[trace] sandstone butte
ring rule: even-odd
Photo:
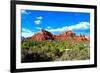
[[[87,35],[81,35],[80,33],[80,36],[77,36],[74,32],[70,31],[72,30],[66,31],[58,35],[54,35],[50,32],[43,29],[41,29],[41,31],[31,37],[27,38],[28,39],[33,41],[37,41],[50,40],[74,40],[85,41],[89,41],[89,37],[85,36]]]

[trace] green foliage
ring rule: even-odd
[[[72,60],[85,60],[90,58],[90,54],[89,51],[90,53],[89,47],[91,47],[87,44],[89,44],[88,40],[87,42],[77,41],[72,40],[74,41],[68,40],[47,40],[45,41],[26,41],[22,42],[21,46],[21,50],[22,62],[39,62],[43,61],[41,62],[46,61],[57,61]]]
[[[90,58],[90,56],[89,49],[81,49],[83,50],[75,49],[70,49],[72,50],[65,51],[61,57],[60,60],[64,60],[62,61],[67,60],[85,60]]]

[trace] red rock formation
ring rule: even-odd
[[[81,35],[79,36],[75,36],[74,39],[77,40],[86,41],[90,39],[85,36],[86,35]]]
[[[68,31],[67,31],[61,34],[56,36],[55,34],[54,38],[56,40],[74,40],[74,38],[76,34],[74,33],[70,30]]]
[[[54,35],[51,33],[47,31],[42,29],[40,32],[34,35],[30,38],[30,40],[35,41],[49,40],[75,40],[86,41],[90,39],[88,38],[84,35],[76,36],[76,34],[70,30],[58,35]]]
[[[53,35],[49,32],[45,30],[42,29],[39,33],[36,34],[31,37],[31,40],[39,41],[46,40],[53,40]]]
[[[62,36],[73,37],[75,36],[75,33],[70,30],[68,31],[67,31],[61,34]]]

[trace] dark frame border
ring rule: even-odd
[[[12,73],[15,72],[25,72],[34,71],[38,71],[53,70],[70,69],[86,68],[97,67],[97,6],[89,5],[84,5],[70,4],[55,3],[40,2],[26,1],[11,1],[11,2],[10,6],[11,4],[10,12],[11,10],[10,15],[11,15],[10,22],[11,26],[10,27],[10,46],[11,50],[10,53],[11,51],[10,58],[11,56],[10,61],[11,66],[10,64],[10,70]],[[62,7],[66,7],[81,8],[94,9],[94,34],[95,32],[94,39],[94,49],[95,47],[94,52],[94,64],[83,65],[79,65],[67,66],[62,66],[52,67],[48,67],[34,68],[30,68],[20,69],[16,69],[16,49],[15,51],[16,47],[16,6],[17,4],[28,5],[34,5],[49,6],[53,6]]]

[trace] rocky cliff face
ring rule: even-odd
[[[76,40],[85,41],[90,40],[83,35],[81,36],[75,36],[74,39]]]
[[[57,36],[54,36],[55,39],[60,40],[73,40],[74,39],[73,36],[74,38],[76,34],[70,30],[68,31],[67,31]]]
[[[43,29],[38,33],[36,34],[31,37],[31,40],[39,41],[46,40],[53,40],[54,38],[53,39],[53,34]]]
[[[90,39],[88,38],[84,35],[77,36],[75,33],[70,30],[65,32],[58,35],[54,35],[50,32],[47,31],[43,29],[41,31],[29,38],[31,39],[29,40],[36,41],[49,40],[75,40],[86,41]]]

